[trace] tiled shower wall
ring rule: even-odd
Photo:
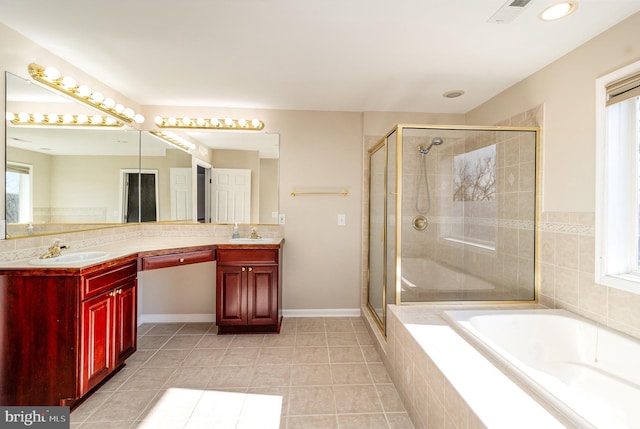
[[[640,339],[640,295],[601,285],[595,283],[594,269],[595,249],[595,213],[542,212],[537,220],[538,240],[538,264],[537,269],[539,288],[539,303],[552,308],[564,308],[631,335]],[[368,192],[368,150],[379,141],[381,137],[367,136],[364,140],[363,160],[364,170],[363,214],[362,259],[363,272],[361,293],[362,299],[362,307],[366,307],[367,298]],[[541,150],[544,155],[544,106],[538,106],[495,125],[504,126],[536,126],[541,128]],[[540,170],[544,176],[544,160]],[[541,191],[538,187],[537,194],[541,199]]]
[[[412,290],[403,291],[403,299],[414,301],[441,299],[525,300],[533,298],[534,283],[535,141],[533,133],[517,131],[467,131],[463,137],[449,138],[445,130],[427,130],[428,136],[414,137],[403,136],[403,190],[402,197],[403,225],[411,225],[412,219],[421,209],[430,208],[429,212],[424,214],[429,220],[429,227],[420,232],[410,227],[403,227],[402,257],[404,274],[412,280],[421,279],[419,287]],[[488,201],[454,201],[454,163],[457,156],[490,146],[495,146],[495,197]],[[495,250],[453,242],[445,238],[464,235],[494,243]],[[436,134],[444,138],[445,144],[421,156],[416,149],[420,143],[425,148]],[[412,261],[417,259],[437,261],[416,270]],[[460,274],[466,274],[465,282],[458,285]],[[429,179],[425,182],[422,170],[426,170]],[[428,182],[431,198],[427,197],[426,186]],[[425,278],[425,269],[430,271]]]

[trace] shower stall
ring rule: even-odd
[[[539,154],[539,129],[532,127],[494,127],[415,125],[397,125],[369,151],[369,205],[368,308],[384,332],[386,324],[386,305],[435,302],[476,303],[535,302],[537,298],[537,285],[535,268],[537,201]]]

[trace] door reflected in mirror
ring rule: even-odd
[[[250,214],[238,223],[277,224],[279,167],[278,154],[279,135],[275,134],[202,131],[186,131],[179,133],[198,145],[198,160],[179,148],[148,133],[129,128],[48,126],[33,124],[16,126],[6,119],[6,185],[5,189],[7,238],[77,230],[134,222],[238,222],[236,214],[242,204],[235,204],[237,195],[223,200],[221,195],[214,195],[209,179],[216,168],[250,170],[250,191],[247,204],[241,207]],[[83,115],[96,114],[89,107],[7,72],[6,77],[6,112],[48,113]]]
[[[197,220],[226,224],[232,223],[277,224],[279,207],[279,135],[266,133],[201,130],[183,130],[173,133],[184,139],[208,149],[208,161],[198,165],[196,192]]]

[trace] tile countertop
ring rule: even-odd
[[[214,246],[228,248],[247,248],[256,249],[262,248],[267,249],[280,247],[284,242],[284,237],[274,238],[272,243],[230,243],[228,239],[208,237],[146,237],[140,238],[123,240],[102,245],[76,249],[72,248],[63,250],[61,255],[69,255],[74,253],[93,252],[108,252],[107,256],[96,260],[73,262],[63,264],[45,265],[34,265],[29,262],[35,258],[31,258],[12,261],[0,264],[0,270],[22,270],[27,269],[32,270],[51,269],[78,269],[100,264],[116,259],[136,254],[140,256],[149,256],[183,252]]]

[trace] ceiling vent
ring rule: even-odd
[[[491,16],[487,22],[491,23],[495,23],[502,24],[509,23],[515,19],[519,15],[520,15],[525,8],[532,0],[508,0],[498,11]]]

